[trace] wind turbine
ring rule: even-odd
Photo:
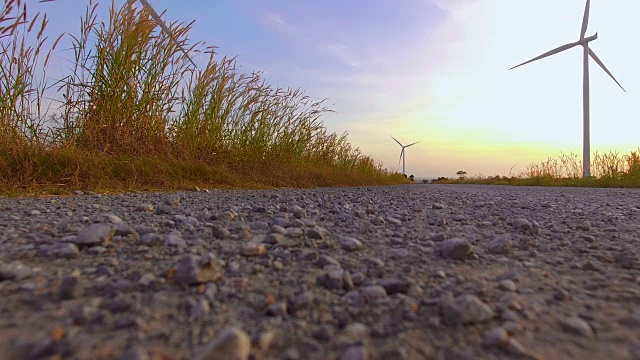
[[[588,25],[590,6],[590,0],[587,0],[584,15],[580,37],[578,41],[566,44],[543,54],[528,61],[513,67],[510,70],[535,61],[567,50],[579,45],[583,45],[583,177],[590,177],[590,128],[589,93],[589,56],[614,80],[623,91],[626,91],[615,78],[598,57],[589,47],[588,43],[598,38],[598,34],[589,37],[585,37]]]
[[[409,147],[418,143],[420,142],[415,142],[411,144],[407,145],[405,145],[401,144],[398,140],[391,135],[390,135],[402,148],[400,156],[400,160],[402,160],[403,170],[403,175],[406,175],[405,170],[405,148]]]

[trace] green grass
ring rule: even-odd
[[[526,171],[516,175],[506,176],[489,176],[477,175],[470,177],[460,177],[456,179],[441,178],[433,181],[433,183],[460,184],[518,185],[523,186],[559,186],[582,187],[631,188],[640,188],[640,149],[633,151],[629,154],[623,155],[613,151],[603,154],[595,153],[592,160],[591,167],[592,177],[582,178],[582,163],[576,154],[562,154],[556,158],[550,158],[546,161],[529,165]]]
[[[237,72],[235,58],[221,57],[202,43],[190,44],[188,36],[193,23],[170,23],[171,35],[161,31],[145,9],[134,11],[127,5],[117,8],[111,3],[108,22],[97,22],[98,4],[90,1],[77,34],[71,35],[73,55],[68,73],[53,81],[44,81],[49,61],[61,37],[51,40],[43,36],[48,20],[39,14],[27,19],[26,2],[19,0],[3,0],[0,25],[0,193],[62,193],[77,189],[112,191],[174,189],[205,187],[343,186],[396,184],[409,182],[400,175],[383,169],[381,164],[348,143],[347,134],[328,133],[320,117],[330,111],[324,100],[314,102],[299,89],[272,88],[259,73]],[[208,62],[202,68],[195,68],[181,49],[207,54]],[[53,91],[54,106],[52,110],[44,109],[45,93]]]

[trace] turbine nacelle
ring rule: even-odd
[[[582,44],[583,46],[588,44],[588,42],[590,42],[594,40],[598,39],[598,34],[596,31],[596,34],[592,36],[582,39],[577,42],[578,44]]]

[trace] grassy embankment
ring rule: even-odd
[[[63,52],[56,49],[60,39],[48,39],[43,35],[48,21],[42,14],[27,18],[25,1],[4,0],[0,24],[0,194],[65,193],[75,189],[106,191],[191,189],[196,186],[244,188],[290,186],[294,187],[392,184],[407,182],[402,176],[383,169],[380,164],[348,143],[346,136],[328,132],[319,118],[329,110],[323,101],[312,101],[300,89],[271,88],[258,73],[247,74],[236,70],[235,58],[219,57],[201,42],[188,46],[188,35],[193,23],[171,23],[172,42],[144,10],[133,11],[127,6],[109,8],[109,21],[105,24],[96,22],[97,4],[89,4],[78,35],[72,36],[72,50]],[[54,81],[47,81],[47,68],[54,52],[70,62],[68,73]],[[208,54],[207,66],[195,68],[177,44],[188,49],[191,54]]]
[[[595,153],[592,160],[591,169],[592,176],[588,178],[582,178],[582,163],[576,154],[562,154],[557,158],[549,158],[545,162],[530,164],[523,173],[511,176],[489,176],[477,175],[470,177],[465,176],[455,179],[441,178],[432,182],[437,183],[511,185],[536,186],[558,186],[593,187],[640,188],[640,149],[627,155],[622,155],[614,151],[604,154]]]

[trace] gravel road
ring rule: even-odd
[[[380,187],[233,191],[219,190],[164,194],[136,193],[110,196],[81,192],[65,197],[0,199],[0,359],[338,359],[343,360],[390,359],[640,359],[640,190],[434,185]]]

